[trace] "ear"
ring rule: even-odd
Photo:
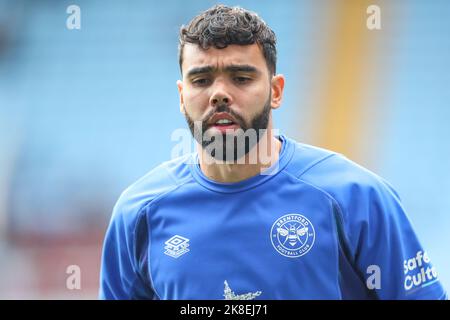
[[[271,90],[272,94],[271,101],[271,105],[272,109],[277,109],[281,104],[283,96],[285,82],[285,78],[283,74],[280,74],[273,76],[271,82]]]
[[[185,114],[184,102],[183,95],[183,82],[181,80],[177,80],[177,86],[179,94],[180,102],[180,112],[183,114]]]

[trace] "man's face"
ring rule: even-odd
[[[257,44],[241,46],[237,45],[230,45],[223,49],[210,48],[205,50],[194,44],[187,43],[184,48],[182,70],[184,80],[177,83],[180,94],[180,107],[186,118],[190,129],[196,140],[205,148],[214,141],[214,137],[221,136],[223,143],[223,161],[226,157],[225,143],[232,141],[234,152],[234,161],[250,151],[254,147],[255,143],[248,142],[244,145],[237,145],[238,139],[234,138],[252,129],[256,131],[257,143],[261,135],[261,129],[267,129],[270,117],[270,110],[278,105],[272,101],[271,88],[272,77],[269,73],[262,51]],[[200,132],[203,136],[194,135],[194,130]]]

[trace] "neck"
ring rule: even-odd
[[[257,175],[278,161],[281,148],[281,143],[279,139],[274,136],[272,130],[268,128],[257,144],[241,159],[240,159],[234,163],[226,163],[213,159],[198,143],[197,146],[199,155],[200,167],[205,176],[217,182],[236,182],[244,180]]]

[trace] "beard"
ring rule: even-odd
[[[270,117],[271,105],[271,93],[261,112],[257,114],[247,123],[242,116],[235,112],[226,104],[220,104],[216,107],[201,120],[195,122],[185,109],[185,117],[192,135],[194,138],[210,156],[219,161],[235,162],[247,154],[257,145],[261,138],[265,133],[267,129]],[[222,133],[208,134],[208,130],[211,126],[208,121],[216,113],[225,112],[231,115],[235,119],[235,123],[241,128],[228,132]]]

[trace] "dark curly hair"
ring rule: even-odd
[[[204,49],[208,49],[211,46],[220,49],[224,48],[231,44],[244,45],[248,45],[256,43],[261,47],[269,70],[272,74],[276,74],[276,38],[275,34],[261,18],[255,13],[239,7],[231,7],[223,5],[216,5],[193,18],[187,26],[182,25],[179,35],[179,51],[178,49],[180,70],[183,62],[183,48],[186,43],[190,43],[197,44]]]

